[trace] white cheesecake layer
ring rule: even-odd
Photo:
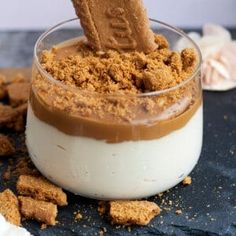
[[[32,160],[38,169],[49,179],[56,184],[76,194],[97,199],[133,199],[147,197],[164,191],[174,186],[180,182],[192,171],[198,160],[201,152],[203,132],[203,110],[201,106],[187,124],[182,128],[160,139],[144,141],[130,141],[119,143],[109,144],[104,141],[83,137],[68,135],[40,120],[35,116],[29,104],[27,123],[26,136],[27,146]]]

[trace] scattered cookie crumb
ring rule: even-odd
[[[45,224],[43,223],[40,228],[42,230],[43,230],[47,228],[47,224]]]
[[[78,211],[75,215],[74,219],[77,221],[79,221],[83,218],[81,213],[79,212]]]
[[[8,137],[0,134],[0,156],[9,156],[15,153],[15,149],[13,145]]]
[[[98,233],[99,236],[101,236],[105,235],[106,231],[107,233],[107,228],[106,227],[102,227],[100,231]]]
[[[48,202],[36,200],[29,197],[18,196],[20,197],[18,197],[20,204],[20,211],[23,216],[27,219],[31,219],[36,220],[40,222],[42,222],[48,225],[55,225],[56,223],[57,210],[57,206],[55,204]]]
[[[185,177],[185,178],[182,183],[183,183],[184,186],[191,185],[192,181],[192,178],[189,176]]]
[[[18,180],[17,183],[17,190],[19,194],[32,197],[38,200],[47,201],[49,201],[56,204],[56,205],[63,206],[67,205],[67,196],[63,191],[62,189],[49,182],[49,181],[42,177],[31,176],[27,175],[21,175]]]
[[[174,212],[178,215],[181,215],[182,214],[182,210],[179,209]]]
[[[17,198],[13,192],[9,189],[6,189],[6,190],[0,193],[0,213],[4,216],[7,221],[15,225],[19,226],[21,223],[21,216],[19,210],[19,203]]]
[[[111,201],[110,204],[110,208],[109,215],[111,218],[112,222],[116,224],[129,225],[135,224],[138,225],[147,225],[155,216],[159,215],[161,211],[159,207],[153,202],[145,201]]]
[[[99,201],[98,204],[98,211],[99,215],[103,215],[108,211],[109,203],[105,201]]]

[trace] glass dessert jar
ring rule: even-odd
[[[181,31],[160,22],[152,20],[153,31],[163,34],[168,40],[171,49],[175,49],[176,44],[179,40],[184,38],[187,45],[195,50],[197,57],[196,66],[188,78],[166,89],[138,94],[127,94],[123,93],[105,94],[83,90],[76,87],[69,86],[65,83],[54,78],[41,64],[43,51],[52,49],[55,45],[70,46],[82,36],[82,32],[70,29],[79,24],[78,18],[59,24],[42,35],[36,44],[32,74],[32,84],[27,119],[26,140],[29,153],[33,162],[43,175],[56,184],[67,190],[79,195],[97,199],[137,199],[157,194],[174,186],[183,180],[193,169],[197,163],[201,152],[203,133],[203,113],[201,79],[200,69],[201,63],[201,54],[196,44]],[[66,81],[66,76],[60,74]],[[68,47],[67,53],[71,51]]]

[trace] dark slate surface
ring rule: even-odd
[[[74,196],[69,193],[69,206],[59,210],[59,224],[55,227],[49,227],[42,231],[39,224],[34,222],[28,222],[23,224],[34,236],[80,236],[97,235],[102,227],[106,227],[107,231],[106,235],[177,235],[181,236],[190,235],[200,235],[213,236],[217,235],[236,236],[236,90],[227,92],[220,93],[208,92],[204,92],[204,102],[205,108],[204,117],[205,121],[204,134],[204,144],[202,154],[199,163],[191,175],[193,178],[193,185],[184,188],[180,185],[165,193],[163,198],[167,203],[170,199],[174,204],[161,204],[161,200],[157,197],[149,199],[155,201],[164,208],[171,208],[163,210],[161,216],[154,219],[148,227],[132,227],[131,232],[126,228],[116,228],[110,225],[109,221],[100,217],[97,212],[97,201]],[[33,48],[35,41],[41,32],[0,32],[0,67],[19,67],[31,65]],[[79,210],[84,217],[80,222],[75,222],[72,213]],[[0,167],[0,175],[6,168],[6,161]],[[181,209],[184,213],[178,216],[174,213],[176,209]],[[0,191],[7,187],[0,179]],[[236,36],[236,29],[233,32],[235,38]],[[16,134],[11,135],[17,140]],[[13,182],[10,186],[14,186]]]

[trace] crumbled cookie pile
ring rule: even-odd
[[[56,48],[50,51],[45,51],[42,56],[41,62],[45,70],[49,73],[56,79],[67,85],[88,91],[97,92],[102,94],[123,93],[136,94],[166,89],[175,86],[188,78],[193,72],[197,63],[197,56],[194,50],[190,48],[184,50],[180,53],[171,50],[165,37],[161,35],[156,35],[156,42],[159,47],[158,49],[147,54],[139,52],[120,53],[116,51],[98,52],[90,49],[84,41],[78,42],[74,54],[64,52],[64,56],[60,55],[64,49]]]
[[[52,81],[45,77],[37,70],[34,71],[33,78],[33,85],[36,96],[45,106],[76,117],[90,119],[102,119],[106,121],[113,122],[131,123],[137,120],[153,117],[157,119],[169,109],[171,111],[165,119],[172,119],[190,108],[200,99],[199,88],[199,74],[195,76],[193,80],[171,91],[155,96],[142,96],[148,92],[161,91],[165,89],[172,88],[187,80],[192,75],[196,68],[198,63],[198,58],[196,52],[190,48],[186,49],[181,52],[172,51],[165,37],[161,35],[156,35],[156,42],[160,47],[153,52],[146,54],[139,52],[120,53],[116,51],[98,52],[92,51],[84,40],[79,40],[70,46],[59,46],[48,51],[44,51],[41,56],[41,65],[56,81],[62,83],[52,83]],[[173,111],[173,105],[178,106]]]

